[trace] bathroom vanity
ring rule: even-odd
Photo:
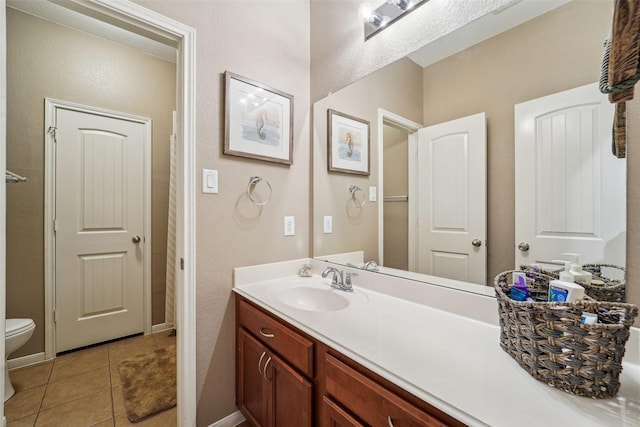
[[[361,426],[365,425],[420,426],[464,425],[384,379],[332,348],[285,323],[237,294],[236,299],[237,327],[237,404],[248,419],[260,426]],[[358,419],[367,423],[362,425]]]
[[[361,271],[354,281],[354,292],[346,292],[330,287],[331,280],[319,276],[329,263],[305,259],[259,266],[238,268],[234,270],[237,330],[237,404],[247,419],[258,426],[416,426],[467,425],[514,426],[538,425],[631,426],[640,424],[640,347],[636,328],[627,344],[621,391],[616,398],[601,400],[574,396],[555,389],[532,378],[500,348],[496,301],[489,294],[483,295]],[[313,277],[305,278],[297,276],[298,267],[311,262]]]

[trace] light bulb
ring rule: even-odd
[[[358,14],[361,19],[365,22],[371,23],[377,26],[381,24],[382,20],[381,16],[376,13],[369,3],[364,3],[359,6],[358,10]]]
[[[409,0],[388,0],[388,3],[394,5],[400,9],[404,11],[411,8],[413,5],[411,1]]]

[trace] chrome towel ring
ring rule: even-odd
[[[366,195],[364,191],[360,187],[353,185],[349,186],[350,196],[350,202],[353,206],[357,208],[361,208],[365,205],[366,201]],[[357,195],[361,192],[361,196]]]
[[[252,203],[258,206],[263,206],[269,203],[271,199],[272,193],[272,188],[270,183],[265,179],[261,177],[257,176],[251,176],[247,189],[247,194],[249,198]],[[263,201],[253,193],[256,187],[260,182],[264,182],[268,188],[268,196]]]

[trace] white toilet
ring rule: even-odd
[[[16,319],[6,319],[5,340],[5,391],[4,400],[5,402],[16,393],[9,376],[8,367],[6,362],[9,355],[16,351],[21,347],[29,340],[33,333],[36,325],[32,319],[18,318]]]

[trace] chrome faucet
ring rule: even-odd
[[[331,286],[341,290],[349,292],[353,291],[352,284],[352,277],[358,275],[355,273],[344,273],[344,279],[343,277],[343,273],[334,267],[328,267],[322,272],[321,276],[324,278],[328,277],[331,273],[333,276]]]
[[[371,261],[366,262],[363,267],[364,270],[377,271],[378,271],[378,265],[375,261],[371,260]]]

